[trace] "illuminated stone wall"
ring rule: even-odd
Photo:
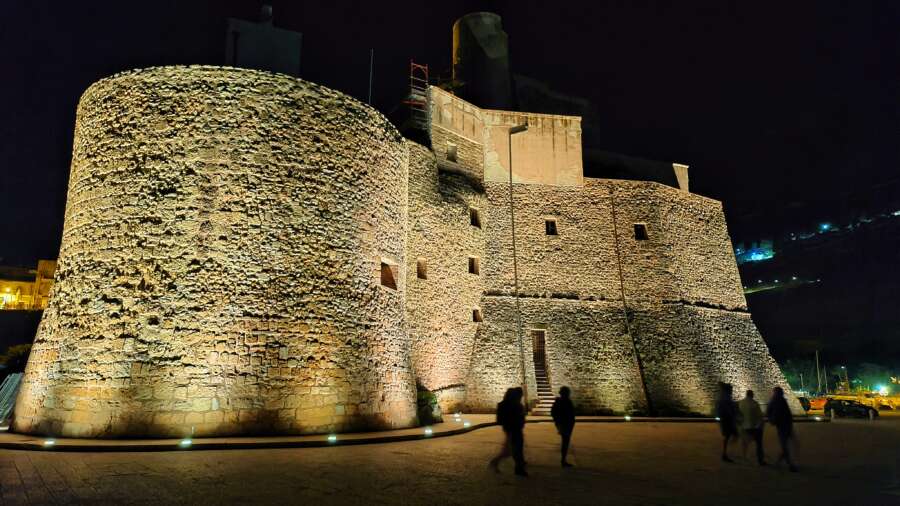
[[[63,436],[171,436],[258,433],[301,433],[411,426],[415,421],[415,389],[405,317],[408,147],[396,130],[379,113],[335,91],[289,77],[254,71],[208,67],[167,67],[128,72],[96,83],[84,93],[78,109],[71,174],[57,281],[37,337],[17,404],[14,430]],[[380,285],[381,263],[396,264],[396,290]]]
[[[485,256],[485,227],[489,226],[483,216],[487,201],[477,182],[459,173],[439,171],[434,153],[410,142],[409,191],[409,233],[407,259],[407,310],[410,338],[412,342],[414,370],[421,386],[437,395],[444,412],[460,410],[465,393],[465,386],[475,334],[479,325],[473,318],[473,310],[480,310],[484,279],[482,275],[469,273],[468,257],[476,257],[481,263]],[[482,227],[472,226],[470,216],[471,207],[481,213]],[[419,261],[424,269],[424,280],[418,277]]]
[[[17,405],[14,430],[63,436],[167,436],[326,432],[411,426],[416,423],[416,385],[435,393],[443,410],[492,411],[506,389],[520,383],[520,357],[516,327],[508,185],[502,175],[506,161],[505,129],[527,117],[532,127],[512,147],[523,160],[515,175],[514,196],[526,374],[532,399],[535,393],[531,330],[545,331],[548,373],[553,386],[570,385],[581,413],[646,412],[651,404],[660,413],[709,413],[718,380],[764,392],[784,381],[747,311],[720,203],[655,183],[581,178],[580,123],[574,118],[481,110],[440,90],[432,90],[432,150],[405,140],[379,113],[337,92],[287,76],[215,67],[166,67],[124,73],[91,85],[79,103],[66,216],[56,282],[36,340]],[[635,223],[645,228],[646,241],[635,236]],[[553,221],[558,235],[547,235],[547,221]]]
[[[553,387],[570,386],[581,411],[594,413],[648,411],[647,396],[658,413],[710,413],[719,381],[733,382],[736,393],[752,387],[764,400],[773,386],[788,387],[747,312],[720,202],[649,182],[586,179],[583,188],[520,184],[514,187],[519,279],[523,315],[525,364],[531,393],[535,390],[530,329],[545,329],[548,373]],[[485,320],[476,341],[466,399],[470,410],[490,411],[506,388],[519,384],[520,359],[516,337],[508,184],[486,182],[488,232],[485,261]],[[648,238],[641,241],[635,237],[634,224],[644,225]],[[546,234],[546,221],[555,220],[558,235]],[[638,358],[646,376],[646,396],[641,385]],[[625,320],[626,312],[630,319],[630,335]]]

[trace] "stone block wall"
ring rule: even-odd
[[[596,413],[646,411],[648,395],[653,408],[666,413],[710,413],[719,380],[733,382],[738,392],[750,387],[767,395],[774,385],[788,387],[746,311],[746,307],[720,203],[651,182],[586,179],[583,188],[532,184],[514,184],[519,281],[525,325],[525,361],[530,393],[534,391],[533,363],[528,325],[546,328],[547,367],[552,387],[570,386],[580,402],[580,412]],[[490,410],[506,389],[521,382],[513,300],[513,276],[508,184],[487,181],[488,219],[492,225],[488,230],[485,256],[485,322],[477,335],[468,387],[468,406],[478,410]],[[545,221],[555,219],[558,235],[547,235]],[[635,236],[634,224],[645,226],[647,240]],[[642,387],[637,358],[641,361],[646,379],[646,396]],[[631,318],[631,334],[625,324],[625,313]]]
[[[84,93],[78,108],[70,183],[57,281],[37,336],[17,403],[14,431],[63,436],[171,436],[264,433],[303,433],[415,425],[415,389],[405,317],[408,149],[396,130],[379,113],[337,92],[293,78],[256,71],[209,67],[164,67],[124,73],[94,84]],[[382,261],[394,266],[396,289],[381,286]]]
[[[464,396],[459,393],[464,387],[469,368],[474,336],[480,324],[473,319],[473,311],[482,309],[483,274],[469,274],[469,257],[478,258],[479,265],[485,254],[485,233],[490,224],[481,213],[481,227],[472,226],[470,218],[470,208],[484,212],[486,205],[484,195],[470,178],[457,174],[439,171],[433,152],[410,142],[409,194],[410,218],[407,260],[407,317],[412,348],[413,364],[418,382],[425,388],[436,393],[444,412],[457,411]],[[418,277],[421,261],[423,265],[425,280]]]
[[[534,398],[535,392],[532,330],[544,331],[548,371],[551,383],[556,388],[565,385],[572,389],[574,401],[581,413],[619,413],[637,410],[645,411],[645,402],[631,341],[627,333],[622,306],[611,302],[533,297],[521,298],[524,355],[529,398]],[[491,412],[507,389],[521,384],[521,364],[517,333],[515,298],[507,296],[486,296],[484,300],[485,321],[477,336],[467,395],[467,407],[474,412]]]
[[[640,305],[631,312],[633,316],[632,330],[636,338],[653,407],[660,414],[711,413],[718,391],[717,381],[733,383],[736,400],[743,397],[747,389],[755,390],[757,401],[765,404],[775,386],[780,386],[789,393],[790,389],[748,313],[692,306],[680,303],[666,304]],[[793,411],[802,413],[799,403],[793,395],[787,395]]]

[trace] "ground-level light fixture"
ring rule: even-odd
[[[820,416],[814,416],[814,421],[821,421],[824,419]]]
[[[330,443],[336,443],[337,441],[337,435],[335,434],[331,434],[327,436],[327,441]]]
[[[626,422],[631,421],[631,417],[630,415],[626,415],[625,414],[624,419]]]
[[[464,421],[463,423],[464,427],[466,427],[467,428],[471,426],[471,423],[468,421]]]
[[[192,439],[190,438],[185,438],[180,441],[179,444],[180,447],[185,448],[190,447],[192,444]]]
[[[433,433],[433,431],[431,427],[426,427],[424,430],[425,437],[426,436],[431,436]]]
[[[55,439],[48,439],[43,441],[43,446],[48,447],[54,446],[56,442]]]

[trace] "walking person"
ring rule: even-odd
[[[781,448],[781,454],[775,464],[779,464],[782,460],[786,461],[791,472],[795,472],[799,471],[792,461],[790,453],[790,443],[793,438],[793,417],[788,404],[784,396],[784,390],[780,387],[773,388],[773,394],[767,407],[766,415],[770,423],[776,427]]]
[[[551,415],[557,430],[561,438],[561,463],[562,467],[571,467],[572,465],[567,460],[567,455],[575,422],[574,406],[570,398],[570,389],[564,385],[559,391],[559,397],[556,398],[551,409]]]
[[[727,383],[719,383],[719,394],[715,408],[716,416],[720,426],[720,430],[723,438],[721,460],[729,463],[734,461],[727,454],[727,448],[729,443],[732,439],[737,437],[737,425],[735,404],[733,400],[733,388],[731,384]]]
[[[745,398],[738,403],[738,410],[741,419],[740,426],[744,436],[742,440],[742,449],[745,457],[749,440],[755,441],[757,462],[761,466],[767,465],[764,458],[763,441],[763,429],[764,427],[763,414],[759,404],[754,398],[754,392],[747,389]]]
[[[515,462],[515,475],[528,476],[525,469],[524,452],[524,440],[525,410],[522,404],[523,392],[521,387],[507,389],[502,401],[497,405],[497,422],[503,429],[505,436],[504,445],[499,454],[490,461],[489,466],[493,468],[495,472],[499,472],[499,461],[511,455]]]

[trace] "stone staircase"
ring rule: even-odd
[[[537,416],[550,416],[552,407],[555,397],[543,363],[534,362],[537,390],[538,402],[532,410],[530,415]]]

